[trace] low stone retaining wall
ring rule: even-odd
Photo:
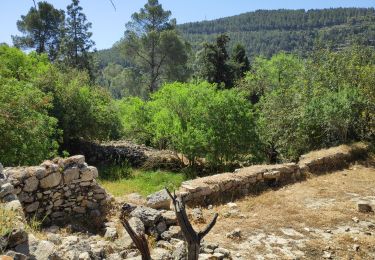
[[[86,156],[88,162],[92,164],[120,164],[123,162],[129,163],[131,166],[146,169],[163,169],[175,171],[182,169],[184,165],[178,156],[170,150],[159,150],[143,145],[138,145],[128,141],[116,141],[104,143],[99,143],[89,142],[81,140],[78,140],[70,145],[71,152],[75,154],[82,154]]]
[[[350,146],[344,145],[324,150],[317,151],[301,156],[300,160],[298,164],[292,163],[273,165],[256,165],[239,169],[234,172],[225,173],[213,175],[184,182],[181,186],[179,193],[185,197],[185,201],[190,205],[205,205],[221,203],[228,201],[250,194],[255,194],[269,187],[279,186],[304,179],[308,173],[320,173],[343,169],[356,160],[363,158],[367,154],[368,146],[358,143]]]
[[[69,221],[73,218],[79,219],[85,216],[89,217],[91,224],[101,223],[101,218],[104,218],[105,209],[111,199],[106,192],[95,180],[98,176],[98,172],[95,167],[89,166],[85,163],[85,157],[81,155],[65,158],[67,159],[58,158],[51,161],[45,161],[40,166],[24,167],[5,168],[3,172],[7,181],[8,190],[13,192],[2,200],[9,200],[11,196],[16,196],[21,203],[26,217],[29,219],[34,217],[44,220],[45,223],[65,223]]]

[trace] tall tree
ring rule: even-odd
[[[149,0],[140,11],[132,15],[132,20],[126,26],[124,45],[125,53],[140,70],[148,76],[147,85],[150,93],[156,91],[161,82],[168,81],[182,80],[186,78],[186,72],[185,67],[188,57],[186,50],[186,44],[179,35],[175,29],[176,23],[175,19],[170,19],[172,12],[164,10],[161,4],[156,0]]]
[[[64,34],[62,43],[61,54],[65,64],[71,67],[79,69],[85,69],[91,72],[91,60],[90,51],[95,44],[91,38],[93,34],[89,31],[93,25],[87,21],[86,15],[82,12],[82,8],[79,4],[79,0],[72,0],[72,4],[67,6],[67,17],[65,26],[64,30]]]
[[[22,15],[20,20],[17,21],[18,30],[25,36],[12,36],[13,43],[17,47],[25,49],[35,49],[37,53],[48,53],[50,59],[54,60],[59,49],[60,41],[60,35],[61,29],[64,23],[64,11],[55,9],[52,5],[46,2],[39,2],[37,7],[32,7],[26,15]]]
[[[232,55],[232,59],[234,70],[234,76],[236,80],[244,77],[245,73],[250,70],[250,63],[248,58],[246,55],[246,51],[243,45],[239,44],[238,44],[233,48]]]
[[[218,36],[215,44],[211,43],[204,43],[203,48],[198,55],[198,76],[206,80],[211,83],[216,83],[220,85],[224,85],[225,88],[229,88],[233,86],[233,69],[229,61],[230,56],[227,50],[227,45],[230,39],[227,35],[223,34]]]

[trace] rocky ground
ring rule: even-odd
[[[189,209],[188,213],[196,229],[202,229],[210,220],[215,212],[220,213],[217,223],[202,243],[200,259],[352,259],[375,259],[375,216],[373,210],[375,206],[375,168],[370,166],[356,165],[349,169],[319,176],[314,176],[303,182],[264,192],[258,196],[250,197],[223,205]],[[180,229],[177,225],[175,214],[170,209],[170,201],[166,194],[162,192],[145,198],[137,194],[131,194],[122,198],[116,198],[110,217],[98,234],[89,233],[74,223],[64,228],[53,226],[36,233],[19,230],[9,238],[7,254],[17,259],[76,259],[80,260],[93,259],[141,259],[140,255],[119,221],[119,213],[125,202],[125,211],[130,224],[136,232],[148,234],[153,259],[185,259],[185,247]]]
[[[233,258],[240,259],[375,259],[375,216],[373,211],[375,204],[375,168],[356,165],[347,170],[311,178],[306,181],[285,187],[278,190],[266,192],[256,197],[250,197],[225,205],[202,210],[204,217],[209,219],[213,212],[219,212],[220,216],[216,225],[205,239],[210,242],[218,242],[232,252]]]

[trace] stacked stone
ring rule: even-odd
[[[180,194],[184,196],[186,202],[190,205],[196,205],[220,203],[227,201],[256,192],[267,187],[292,182],[300,178],[299,169],[295,163],[287,163],[289,164],[269,165],[257,165],[236,170],[234,173],[229,172],[196,179],[184,182],[181,186],[180,190]]]
[[[48,222],[52,222],[65,221],[72,217],[81,217],[86,214],[91,217],[100,217],[109,200],[109,197],[103,188],[100,187],[95,180],[98,176],[98,172],[95,167],[89,166],[85,163],[85,156],[78,155],[64,159],[58,157],[52,161],[45,161],[40,166],[26,167],[6,168],[5,173],[11,183],[14,187],[14,194],[16,194],[23,207],[26,217],[31,218],[35,216]]]
[[[206,205],[225,202],[253,193],[256,193],[262,190],[276,185],[280,186],[285,184],[292,183],[305,177],[307,173],[322,173],[340,169],[346,167],[351,163],[360,158],[362,158],[368,153],[368,146],[360,143],[349,146],[345,145],[324,150],[317,151],[301,156],[300,160],[298,164],[292,163],[273,165],[256,165],[239,169],[232,173],[224,173],[205,177],[187,181],[182,184],[179,193],[185,197],[185,201],[190,205]]]

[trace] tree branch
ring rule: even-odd
[[[203,239],[203,237],[207,235],[214,226],[216,223],[218,216],[218,215],[216,212],[213,218],[210,223],[206,226],[206,228],[198,233],[199,238],[202,239]]]

